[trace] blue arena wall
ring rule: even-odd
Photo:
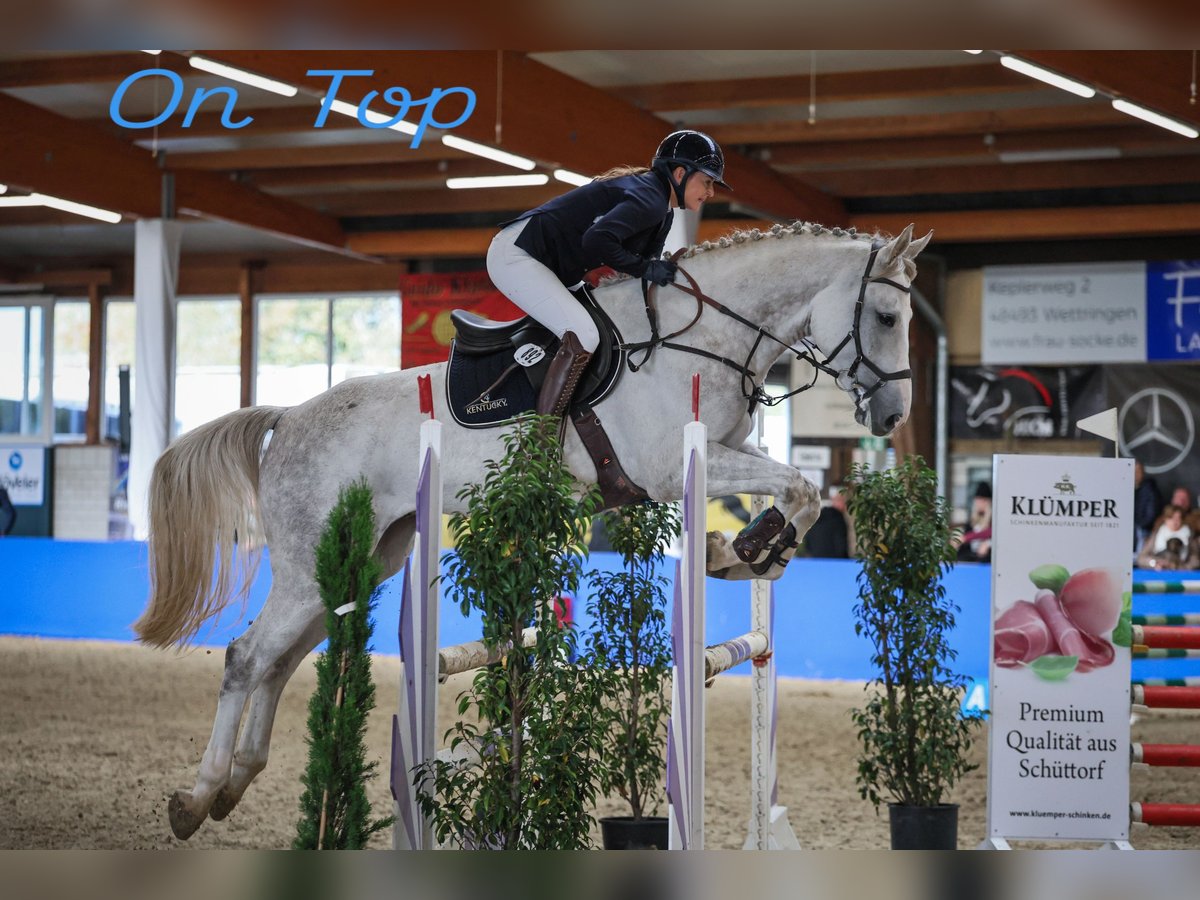
[[[0,538],[0,634],[125,641],[134,639],[130,624],[140,615],[149,593],[145,543],[137,542],[77,542],[35,538]],[[853,633],[859,566],[856,561],[803,559],[794,561],[776,586],[776,659],[780,675],[787,677],[864,680],[872,676],[870,644]],[[974,680],[987,679],[991,569],[987,565],[961,564],[950,571],[944,581],[948,594],[961,608],[952,642],[959,655],[953,667]],[[708,642],[734,637],[749,630],[749,584],[708,580]],[[213,627],[210,623],[202,630],[200,644],[223,647],[257,615],[270,587],[269,561],[265,559],[244,610],[233,604]],[[374,650],[382,654],[398,655],[399,577],[382,584],[375,619]],[[477,619],[464,619],[455,604],[443,597],[441,609],[441,644],[446,645],[477,639],[481,630]],[[1185,660],[1139,660],[1134,662],[1134,677],[1172,677],[1200,674],[1200,664]],[[1200,612],[1200,595],[1136,595],[1135,612],[1188,612],[1190,603]],[[587,568],[613,570],[620,562],[615,553],[593,553]],[[582,627],[588,624],[584,604],[576,602],[576,618]],[[1135,571],[1135,581],[1160,579],[1160,573]],[[675,560],[668,560],[663,573],[673,578]],[[1181,578],[1200,578],[1200,573],[1179,573]]]

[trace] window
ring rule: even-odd
[[[256,403],[262,405],[296,405],[349,378],[399,369],[400,319],[399,297],[392,295],[338,297],[263,297],[258,300]]]
[[[42,440],[49,444],[50,421],[45,414],[48,398],[48,369],[50,349],[45,325],[51,314],[51,301],[45,297],[24,299],[0,300],[0,374],[0,434]]]
[[[241,395],[240,374],[240,301],[236,298],[189,298],[180,298],[177,306],[176,329],[175,399],[174,418],[176,434],[181,434],[239,408]]]
[[[57,300],[54,309],[53,366],[54,434],[56,439],[81,439],[85,437],[89,387],[89,346],[90,308],[87,300]]]

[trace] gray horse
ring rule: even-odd
[[[378,554],[387,577],[400,570],[413,542],[419,418],[416,376],[431,375],[435,397],[445,397],[445,366],[441,364],[347,381],[294,408],[256,407],[232,413],[183,435],[157,460],[150,488],[151,601],[134,627],[141,641],[160,648],[192,641],[203,623],[249,589],[258,548],[270,544],[273,585],[260,615],[228,648],[213,730],[192,791],[176,791],[169,803],[170,826],[185,840],[208,818],[224,819],[266,764],[271,730],[282,689],[303,658],[324,638],[324,610],[314,579],[314,548],[341,487],[364,476],[374,491]],[[907,419],[912,398],[908,367],[911,282],[916,273],[915,258],[931,237],[912,240],[912,226],[891,240],[799,223],[743,233],[692,248],[679,262],[723,309],[700,305],[683,292],[660,288],[658,302],[660,334],[681,330],[704,308],[697,322],[673,342],[706,351],[722,360],[661,346],[637,373],[627,373],[597,409],[627,474],[656,500],[678,500],[682,494],[680,466],[683,426],[691,419],[690,376],[700,372],[704,392],[699,415],[708,428],[708,491],[711,496],[745,493],[774,496],[773,525],[756,524],[759,541],[750,548],[715,532],[708,536],[707,569],[723,578],[752,579],[764,559],[773,560],[762,577],[776,578],[819,513],[819,491],[798,470],[769,458],[748,442],[753,427],[750,401],[775,361],[786,352],[806,352],[856,400],[856,418],[876,435],[887,435]],[[461,487],[483,476],[482,461],[502,456],[501,429],[465,429],[447,420],[443,436],[443,487],[449,513]],[[594,295],[627,340],[637,342],[650,334],[638,281],[624,279],[598,288]],[[594,482],[595,468],[573,429],[567,428],[564,454],[580,481]]]

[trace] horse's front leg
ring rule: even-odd
[[[726,570],[741,569],[767,559],[776,547],[780,570],[795,551],[795,547],[814,523],[820,512],[819,489],[796,469],[776,461],[748,443],[736,450],[710,441],[708,448],[708,492],[710,496],[740,493],[767,495],[775,498],[775,503],[748,525],[731,541],[719,532],[709,532],[707,546],[707,568],[710,573],[731,576]],[[745,577],[769,576],[767,572],[752,572]]]

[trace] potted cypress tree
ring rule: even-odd
[[[664,552],[679,532],[679,517],[676,505],[648,502],[605,513],[603,520],[612,549],[622,557],[622,570],[592,574],[593,593],[587,608],[592,620],[587,636],[587,663],[603,676],[605,702],[601,711],[603,743],[599,773],[600,790],[608,796],[619,795],[628,805],[629,815],[604,817],[600,821],[605,849],[668,848],[668,818],[656,814],[662,799],[661,783],[665,766],[665,724],[671,710],[665,687],[671,664],[671,650],[665,608],[669,579],[656,573]]]
[[[586,849],[592,827],[600,744],[600,679],[590,668],[571,664],[575,638],[572,629],[558,627],[554,602],[565,594],[577,595],[585,552],[585,530],[600,501],[596,490],[583,494],[562,460],[557,418],[531,416],[517,422],[505,436],[504,458],[486,461],[483,482],[466,486],[459,494],[468,508],[449,519],[456,549],[447,555],[447,591],[467,614],[473,609],[482,612],[483,644],[503,654],[501,662],[478,669],[470,689],[458,697],[459,720],[450,730],[450,757],[431,760],[417,768],[414,781],[424,814],[431,817],[437,841],[477,849]],[[522,632],[533,625],[539,629],[533,647],[523,646]]]
[[[877,808],[888,799],[892,849],[956,849],[958,805],[945,802],[946,795],[963,775],[975,768],[966,758],[981,717],[964,717],[959,709],[966,679],[949,668],[957,654],[948,641],[958,607],[947,596],[941,579],[955,557],[947,506],[937,492],[935,473],[918,457],[909,457],[893,470],[873,471],[856,465],[849,480],[849,510],[854,520],[860,561],[855,633],[867,636],[874,648],[873,663],[879,675],[866,685],[867,704],[851,712],[861,743],[857,777],[860,794]]]

